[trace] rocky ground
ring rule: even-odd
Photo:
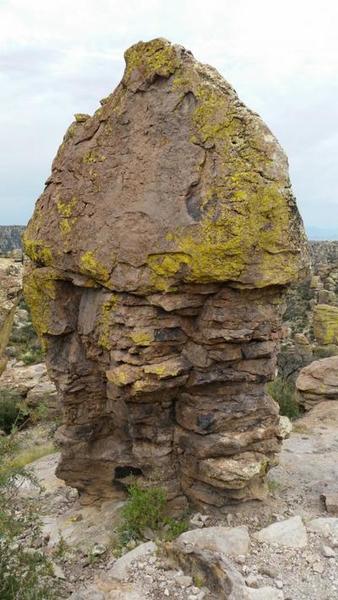
[[[54,474],[58,454],[49,455],[33,463],[32,468],[43,488],[42,492],[26,480],[20,483],[20,495],[34,499],[42,519],[43,531],[39,543],[52,558],[55,574],[61,583],[61,597],[76,600],[101,600],[108,599],[133,600],[150,599],[197,600],[219,598],[269,600],[333,600],[338,598],[338,480],[337,454],[338,450],[338,402],[326,402],[319,405],[295,423],[293,434],[284,443],[279,466],[269,473],[269,493],[264,503],[244,504],[239,508],[233,508],[225,515],[191,515],[191,532],[182,534],[174,543],[163,545],[149,540],[117,559],[114,555],[114,530],[118,524],[121,502],[106,502],[100,507],[93,506],[81,507],[75,490],[64,485]],[[207,565],[206,576],[201,578],[197,564]],[[224,587],[227,580],[231,582],[229,589]],[[214,564],[215,560],[221,562],[217,569]],[[171,560],[174,554],[179,563]]]

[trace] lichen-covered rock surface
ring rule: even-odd
[[[22,264],[11,259],[0,257],[0,376],[5,369],[7,362],[5,351],[10,335],[13,323],[15,311],[19,300],[22,289]]]
[[[126,68],[122,81],[91,118],[81,114],[69,128],[54,161],[52,171],[25,234],[25,249],[32,262],[25,275],[25,292],[35,325],[47,348],[48,368],[63,398],[64,424],[58,433],[63,450],[57,474],[79,489],[85,499],[123,494],[127,482],[134,476],[144,485],[164,485],[174,510],[187,502],[221,506],[237,500],[260,497],[263,478],[279,447],[278,407],[265,392],[265,383],[274,377],[276,350],[279,341],[283,289],[307,269],[307,248],[302,224],[291,190],[285,155],[264,122],[241,103],[235,92],[213,68],[197,63],[189,51],[161,39],[133,46],[125,53]]]

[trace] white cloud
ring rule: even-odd
[[[332,209],[338,213],[338,189],[336,173],[338,146],[337,92],[338,88],[338,41],[336,30],[338,19],[338,3],[334,0],[317,1],[309,0],[254,0],[163,0],[57,0],[0,0],[0,83],[2,91],[0,117],[3,157],[0,163],[2,186],[0,222],[26,221],[49,170],[51,161],[74,112],[91,112],[97,107],[99,98],[108,94],[120,79],[123,69],[123,51],[135,41],[161,36],[189,47],[200,61],[212,64],[234,85],[242,99],[265,119],[288,153],[294,185],[306,224],[332,225]]]

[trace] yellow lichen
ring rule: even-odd
[[[154,338],[153,332],[148,330],[142,329],[138,329],[140,330],[135,330],[129,333],[129,336],[135,345],[142,346],[149,346],[153,342]]]
[[[158,38],[146,43],[141,42],[128,49],[125,54],[126,66],[126,70],[124,76],[124,81],[128,81],[133,70],[137,69],[142,72],[143,76],[147,79],[152,79],[157,74],[164,77],[167,77],[174,72],[179,65],[179,60],[175,48],[165,40]]]
[[[117,294],[112,294],[109,299],[103,304],[101,309],[100,330],[100,334],[98,342],[100,346],[107,350],[111,350],[110,333],[110,329],[112,325],[113,315],[114,312],[118,303],[119,298]]]
[[[94,255],[93,251],[88,251],[80,257],[80,272],[84,274],[89,275],[95,279],[102,281],[107,281],[109,278],[109,273],[108,269],[97,260]]]
[[[298,260],[293,258],[290,246],[290,210],[285,182],[268,182],[264,176],[271,161],[262,147],[259,135],[250,117],[243,114],[239,119],[237,107],[233,105],[232,95],[224,94],[224,90],[206,81],[201,84],[192,73],[189,79],[186,75],[184,69],[180,69],[173,82],[173,90],[188,85],[197,100],[191,116],[192,130],[191,142],[215,148],[218,165],[211,186],[202,188],[200,192],[200,203],[201,219],[193,226],[189,225],[166,233],[165,237],[169,247],[167,251],[150,254],[147,264],[153,273],[152,282],[157,289],[168,289],[176,279],[201,282],[234,280],[246,282],[248,275],[257,287],[275,284],[283,284],[294,279],[298,271]]]
[[[144,372],[147,374],[151,374],[156,375],[160,379],[170,377],[175,377],[180,373],[182,369],[181,365],[172,361],[163,361],[165,362],[154,364],[148,365],[144,367]]]
[[[32,322],[40,338],[49,331],[51,315],[51,301],[55,300],[56,292],[54,277],[52,272],[41,269],[36,269],[24,277],[23,286],[24,295],[31,312]]]
[[[53,257],[52,252],[49,246],[45,245],[42,241],[29,239],[25,233],[23,239],[24,252],[28,255],[31,260],[42,265],[47,266],[51,265],[53,262]]]
[[[83,155],[82,162],[86,164],[90,164],[98,162],[102,162],[106,160],[106,156],[102,154],[99,154],[93,150],[89,150],[84,156]]]
[[[74,209],[76,206],[78,202],[77,196],[73,196],[69,201],[64,201],[60,198],[59,194],[57,197],[56,204],[58,214],[62,217],[66,218],[70,218],[73,214]]]

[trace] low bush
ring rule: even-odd
[[[118,530],[119,552],[132,540],[142,540],[150,532],[154,536],[168,541],[176,537],[188,528],[188,524],[185,519],[177,520],[167,516],[167,499],[165,489],[157,487],[142,489],[136,484],[131,484],[128,489],[129,496],[125,505],[122,510],[122,522]]]
[[[0,392],[0,430],[4,431],[7,435],[11,432],[13,427],[21,425],[27,419],[26,411],[23,409],[21,396],[15,390],[3,389]]]
[[[296,399],[295,394],[295,387],[293,383],[287,380],[280,377],[277,377],[274,381],[269,383],[267,387],[267,391],[272,397],[279,405],[280,409],[280,414],[287,417],[292,420],[298,417],[300,413],[299,406]]]

